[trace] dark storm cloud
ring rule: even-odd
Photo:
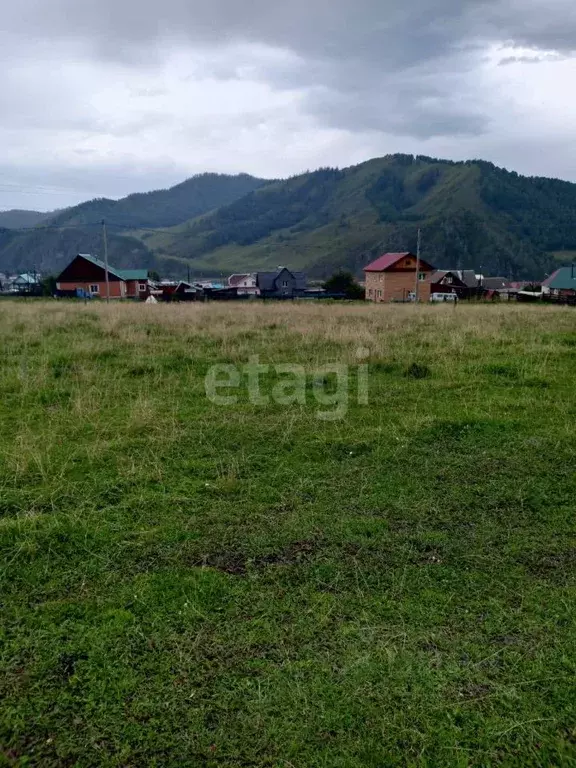
[[[229,0],[107,0],[80,2],[75,0],[21,0],[4,11],[3,28],[27,35],[33,34],[41,38],[74,38],[84,41],[103,55],[122,59],[129,49],[153,45],[163,38],[180,37],[196,44],[222,44],[236,39],[289,48],[307,58],[340,60],[348,56],[368,62],[390,62],[399,67],[421,63],[442,56],[465,43],[485,37],[546,50],[571,51],[576,47],[576,8],[571,0],[407,0],[401,2],[386,0],[252,0],[248,2]]]
[[[402,3],[379,0],[295,0],[291,2],[222,0],[101,0],[87,3],[76,0],[23,0],[9,9],[5,27],[25,35],[33,33],[54,39],[82,41],[93,56],[132,62],[137,66],[155,62],[160,46],[177,42],[207,49],[240,41],[286,49],[298,58],[289,67],[260,73],[261,78],[308,91],[306,107],[325,123],[348,129],[386,131],[416,136],[476,134],[486,129],[489,120],[472,104],[456,103],[453,73],[463,73],[479,56],[480,46],[492,41],[558,51],[573,50],[576,39],[576,12],[571,2],[560,0],[516,3],[510,0],[406,0]]]
[[[15,169],[25,156],[17,132],[26,128],[32,150],[42,146],[41,131],[52,132],[60,163],[67,150],[74,168],[81,154],[92,158],[86,174],[99,186],[94,167],[110,169],[133,150],[112,139],[133,138],[134,166],[158,152],[169,158],[184,157],[182,149],[190,147],[187,168],[196,168],[214,157],[219,170],[234,166],[239,136],[253,130],[254,137],[243,145],[249,171],[258,163],[263,137],[271,136],[268,152],[292,151],[290,171],[308,167],[335,130],[353,138],[360,153],[412,147],[427,154],[431,143],[458,154],[457,141],[466,153],[488,145],[492,136],[516,124],[513,104],[505,103],[482,73],[495,63],[521,65],[559,60],[576,50],[576,4],[569,0],[285,0],[42,0],[20,0],[4,8],[0,34],[0,75],[4,106],[4,131],[8,130],[8,160]],[[239,89],[242,83],[260,84],[270,92],[270,106],[252,110],[250,103],[238,104],[231,90],[216,93],[212,83],[229,83],[231,89]],[[188,73],[165,68],[174,52],[182,52],[195,60]],[[186,115],[176,107],[178,91],[189,100]],[[205,92],[188,95],[188,84],[204,83]],[[272,114],[277,104],[288,104],[287,113]],[[345,163],[357,157],[350,143],[348,155],[340,159]],[[233,108],[220,109],[226,98]],[[280,94],[286,95],[286,101],[273,101]],[[181,143],[172,144],[176,130]]]
[[[450,72],[463,72],[474,58],[479,36],[492,34],[491,23],[496,20],[505,27],[509,9],[495,0],[438,0],[407,0],[401,3],[378,0],[295,0],[291,2],[218,0],[207,3],[203,0],[103,0],[85,3],[74,0],[22,0],[17,10],[9,10],[5,27],[26,36],[33,32],[51,40],[64,39],[83,43],[93,56],[124,61],[132,58],[135,66],[155,61],[159,46],[180,41],[200,49],[227,45],[239,41],[285,49],[293,53],[297,60],[282,70],[260,72],[261,78],[309,91],[306,101],[308,109],[325,123],[356,130],[381,130],[421,137],[443,133],[476,133],[486,128],[487,120],[473,108],[453,102],[454,82],[450,80]],[[532,29],[529,15],[525,27],[517,23],[524,38]]]

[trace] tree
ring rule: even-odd
[[[52,296],[56,293],[57,287],[56,277],[49,275],[42,279],[42,296]]]
[[[342,270],[332,275],[324,284],[324,288],[328,293],[342,294],[346,299],[355,300],[363,300],[365,297],[365,291],[356,281],[352,273]]]
[[[159,273],[155,270],[150,270],[149,269],[148,274],[149,279],[155,282],[160,282],[161,279]]]

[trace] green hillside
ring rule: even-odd
[[[391,155],[341,170],[326,168],[281,181],[266,181],[249,176],[200,175],[170,189],[131,195],[119,201],[97,199],[58,213],[40,228],[24,232],[5,232],[0,238],[0,270],[20,270],[36,264],[38,269],[55,272],[78,251],[101,252],[100,223],[105,218],[110,231],[111,255],[118,267],[153,266],[166,275],[183,276],[190,269],[193,274],[218,275],[238,271],[274,268],[280,264],[307,271],[311,277],[324,277],[343,267],[360,274],[367,262],[385,250],[415,250],[418,227],[423,232],[423,257],[440,268],[481,268],[486,273],[521,278],[540,278],[559,263],[571,260],[576,249],[576,184],[552,179],[523,177],[482,161],[452,162],[421,156]]]
[[[0,230],[0,263],[1,271],[12,272],[38,271],[44,274],[58,274],[69,262],[74,255],[80,252],[102,254],[102,235],[98,228],[93,227],[88,229],[34,229],[24,235],[10,230]],[[142,242],[134,238],[110,234],[108,238],[110,264],[127,268],[142,268],[155,269],[162,268],[155,254],[151,253]]]
[[[11,228],[15,229],[30,228],[34,227],[52,216],[53,213],[40,212],[36,211],[15,209],[0,211],[0,228]]]
[[[99,224],[104,218],[108,225],[125,229],[142,227],[153,228],[173,226],[217,208],[227,205],[267,183],[263,180],[244,174],[233,176],[207,173],[195,176],[171,188],[144,193],[136,193],[117,201],[102,198],[86,202],[65,211],[51,220],[53,226]]]
[[[143,242],[126,235],[129,229],[137,227],[160,227],[171,226],[230,203],[268,182],[243,174],[232,176],[213,174],[201,174],[169,189],[140,194],[134,194],[120,200],[96,199],[59,212],[47,219],[43,214],[42,227],[24,232],[4,231],[0,234],[0,271],[23,271],[34,266],[41,271],[56,273],[78,252],[102,253],[101,221],[105,218],[109,231],[110,258],[117,266],[126,268],[137,267],[162,268],[165,272],[175,269],[165,259],[161,266]],[[9,227],[0,217],[0,227]]]
[[[539,277],[550,267],[553,257],[548,253],[576,247],[576,185],[556,180],[522,177],[481,161],[458,163],[408,155],[392,155],[342,170],[326,169],[270,184],[216,211],[180,225],[169,232],[141,234],[148,248],[160,255],[187,260],[196,272],[215,273],[273,267],[284,264],[308,270],[312,276],[325,276],[341,266],[357,272],[380,251],[415,249],[418,227],[423,229],[424,257],[439,267],[482,267],[486,272],[523,277]]]

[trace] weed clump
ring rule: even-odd
[[[426,365],[414,362],[405,370],[405,378],[424,379],[429,378],[432,374],[431,369]]]

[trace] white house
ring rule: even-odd
[[[245,295],[260,296],[260,290],[257,283],[257,278],[256,274],[233,274],[228,279],[228,286],[231,287],[237,288],[238,295]]]

